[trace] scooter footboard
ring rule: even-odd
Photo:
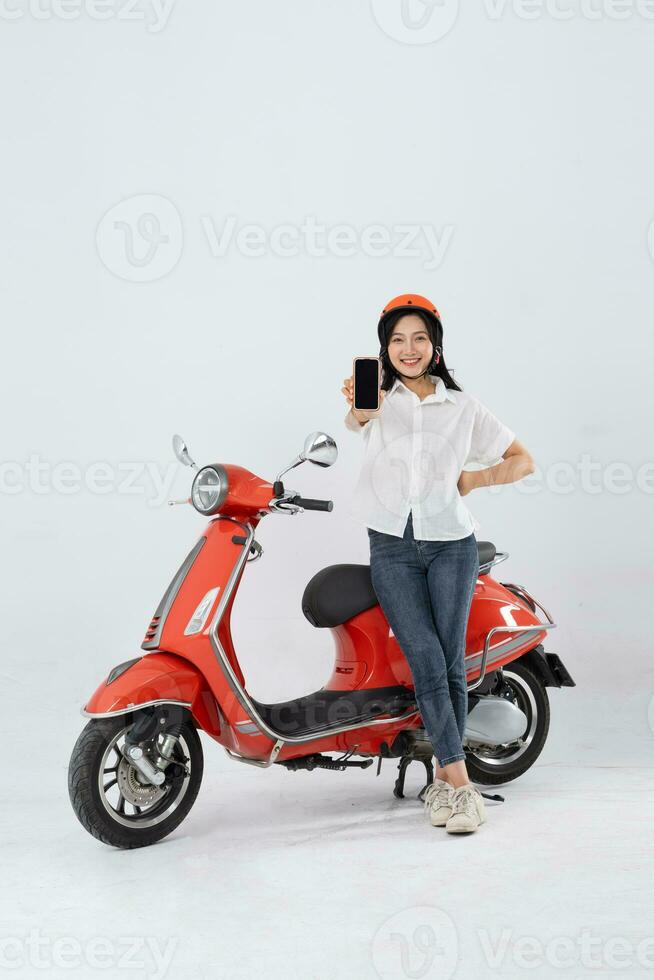
[[[94,693],[82,710],[83,715],[91,718],[106,717],[130,713],[138,709],[160,704],[174,704],[188,709],[199,726],[213,736],[220,734],[220,723],[215,700],[202,673],[189,661],[175,654],[156,652],[128,661],[113,668]]]

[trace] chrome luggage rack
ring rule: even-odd
[[[479,575],[485,574],[495,565],[509,558],[509,552],[496,552],[495,557],[491,560],[479,566]]]
[[[516,625],[505,625],[493,627],[486,636],[481,661],[479,678],[473,683],[467,686],[468,692],[473,691],[481,685],[485,677],[491,638],[497,632],[512,633],[520,633],[539,632],[553,628],[557,625],[543,605],[534,598],[524,587],[511,583],[500,583],[505,587],[513,590],[529,604],[530,603],[542,611],[548,622],[532,626]],[[498,556],[491,562],[487,563],[487,567],[498,563]],[[509,554],[500,553],[499,562],[505,559]]]

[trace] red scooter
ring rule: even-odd
[[[317,571],[305,588],[301,608],[312,626],[333,631],[335,662],[332,675],[322,689],[291,701],[264,704],[250,695],[231,639],[230,614],[246,565],[261,558],[264,550],[254,536],[260,520],[268,514],[292,516],[307,510],[332,512],[332,501],[307,499],[285,488],[280,477],[306,460],[326,468],[337,460],[337,443],[323,432],[308,435],[302,452],[270,483],[237,465],[217,463],[198,469],[180,436],[174,436],[173,447],[179,461],[196,470],[189,502],[210,521],[176,573],[151,619],[142,644],[144,654],[113,667],[82,711],[90,719],[73,748],[69,771],[69,789],[72,805],[83,826],[102,842],[123,848],[143,846],[161,840],[183,821],[198,794],[204,768],[199,729],[222,745],[232,759],[265,769],[275,763],[291,770],[366,768],[376,759],[399,759],[394,795],[403,797],[406,768],[413,760],[424,764],[428,783],[433,780],[432,751],[416,705],[410,669],[378,603],[371,581],[369,564],[335,564]],[[522,586],[494,581],[490,569],[509,556],[488,542],[478,542],[480,568],[467,628],[466,651],[469,705],[465,742],[469,778],[483,784],[499,784],[516,778],[532,765],[544,746],[549,726],[548,686],[575,686],[557,654],[543,651],[542,642],[554,624],[548,612]]]

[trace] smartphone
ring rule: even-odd
[[[353,376],[354,382],[353,405],[355,409],[370,411],[377,411],[380,406],[381,362],[379,357],[361,357],[353,358]]]

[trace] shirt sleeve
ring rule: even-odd
[[[470,449],[465,463],[478,463],[488,466],[494,464],[499,461],[516,437],[514,432],[497,418],[488,408],[475,398],[475,409]]]
[[[345,426],[349,429],[353,431],[361,434],[365,426],[361,426],[357,419],[353,415],[351,410],[349,410],[345,418]]]

